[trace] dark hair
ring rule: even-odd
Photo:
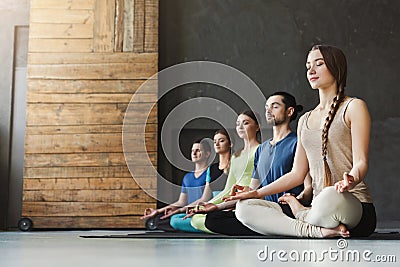
[[[200,138],[192,142],[192,146],[194,144],[199,144],[201,145],[203,150],[207,152],[211,152],[211,147],[209,143],[206,139]]]
[[[328,69],[336,81],[338,89],[344,89],[346,85],[347,75],[347,62],[346,57],[342,50],[334,46],[326,45],[314,45],[310,51],[319,50],[323,57],[325,63]]]
[[[322,156],[323,158],[325,175],[324,180],[324,186],[330,186],[333,184],[331,171],[327,162],[327,151],[328,135],[329,129],[334,118],[340,105],[344,98],[344,89],[346,85],[347,73],[347,63],[345,55],[342,50],[334,46],[326,45],[314,45],[310,51],[319,50],[321,53],[327,68],[334,78],[335,78],[338,89],[336,96],[334,98],[327,116],[325,120],[324,126],[322,132]]]
[[[278,95],[283,97],[282,101],[285,105],[285,109],[289,109],[287,108],[292,107],[294,108],[294,111],[290,119],[290,121],[292,121],[296,119],[299,112],[300,112],[303,110],[303,106],[302,105],[298,105],[296,104],[296,100],[294,96],[286,92],[280,91],[281,92],[276,92],[270,95],[269,97]]]
[[[253,120],[254,120],[257,125],[260,125],[261,123],[260,115],[256,112],[254,112],[251,110],[246,110],[242,112],[238,115],[245,115],[249,117]]]
[[[214,136],[218,134],[220,134],[224,135],[227,139],[230,146],[232,146],[232,142],[230,138],[229,133],[224,129],[221,129],[217,130],[214,134]],[[224,172],[228,173],[229,171],[231,161],[231,157],[229,155],[228,163],[225,169],[224,168]],[[231,152],[232,154],[231,148],[229,152],[231,156]]]
[[[225,129],[221,129],[217,130],[214,134],[214,136],[218,134],[222,134],[222,135],[226,136],[227,139],[230,146],[232,144],[229,134]]]
[[[238,115],[245,115],[251,118],[256,124],[256,125],[260,126],[261,122],[261,118],[259,114],[256,112],[251,111],[253,110],[246,110],[242,112]],[[256,136],[257,141],[260,142],[261,137],[260,128]],[[236,157],[240,156],[241,153],[244,148],[243,148],[234,153],[234,154]]]

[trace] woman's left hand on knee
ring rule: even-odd
[[[347,191],[355,187],[355,180],[353,176],[346,172],[343,175],[343,180],[338,182],[336,182],[334,186],[336,191],[340,193]]]

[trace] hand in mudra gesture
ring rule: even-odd
[[[140,217],[141,220],[151,218],[157,215],[158,213],[159,215],[159,211],[156,209],[150,208],[146,208],[144,212],[144,216]]]
[[[194,207],[188,207],[186,213],[187,214],[183,219],[189,218],[195,215],[196,214],[206,214],[210,212],[214,211],[218,209],[217,205],[216,205],[212,203],[200,203]]]
[[[340,193],[353,189],[356,184],[355,182],[355,178],[351,175],[349,173],[345,172],[343,175],[343,180],[335,183],[334,186],[336,191]]]
[[[223,201],[228,202],[226,201],[237,200],[246,199],[255,198],[256,194],[256,190],[250,191],[250,187],[246,186],[243,186],[235,184],[232,188],[231,191],[230,196],[222,198]]]

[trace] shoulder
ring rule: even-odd
[[[364,100],[357,98],[350,98],[347,104],[344,108],[344,120],[347,126],[347,127],[351,127],[353,121],[354,122],[359,122],[365,124],[369,122],[370,120],[370,116],[366,102]]]
[[[292,146],[295,150],[295,148],[297,144],[298,138],[296,133],[294,132],[292,132],[288,135],[287,140],[287,141],[291,147]]]
[[[308,111],[304,113],[299,119],[298,123],[298,127],[301,128],[304,122],[311,112],[312,111]]]
[[[291,141],[297,141],[297,137],[296,133],[292,131],[293,132],[291,132],[288,134],[287,139]]]
[[[254,155],[255,155],[255,158],[258,158],[259,156],[266,147],[270,146],[270,140],[272,139],[269,139],[267,140],[258,146],[258,147]]]
[[[307,111],[309,112],[304,113],[299,119],[297,126],[297,136],[299,136],[303,128],[303,126],[306,120],[311,112],[312,111]]]
[[[232,154],[231,158],[231,162],[233,160],[239,159],[237,158],[241,158],[240,157],[242,150],[238,150],[240,151],[236,151],[236,152]]]
[[[367,106],[366,102],[364,100],[357,98],[351,98],[347,108],[349,111],[352,110],[356,110],[368,109]]]
[[[255,154],[257,154],[257,153],[262,146],[262,144],[258,144],[257,146],[252,149],[250,153],[251,155],[250,156],[254,158]]]
[[[348,105],[345,112],[346,115],[350,120],[355,117],[369,115],[369,113],[367,105],[365,101],[361,99],[357,98],[351,98],[349,101]]]
[[[257,152],[261,152],[266,147],[270,145],[271,138],[265,141],[261,144],[258,146],[257,151]]]
[[[194,172],[189,172],[185,174],[183,179],[185,180],[192,179],[194,176]]]
[[[210,169],[218,168],[219,166],[219,162],[215,162],[217,163],[213,163],[210,165]]]
[[[294,145],[297,141],[297,136],[296,132],[292,132],[294,131],[291,132],[283,139],[277,143],[278,145],[283,144],[285,146],[290,145],[288,144],[293,144],[294,142]]]
[[[211,164],[209,168],[210,168],[210,172],[219,171],[220,171],[219,166],[219,162]]]
[[[297,134],[294,132],[292,132],[288,134],[284,139],[277,143],[277,149],[278,149],[289,152],[290,151],[292,151],[296,149],[297,141]]]
[[[313,110],[310,110],[304,113],[304,114],[300,116],[299,121],[299,123],[303,121],[309,116],[312,111]]]

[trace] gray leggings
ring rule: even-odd
[[[236,205],[236,216],[239,221],[252,230],[261,234],[268,235],[279,235],[305,237],[322,237],[321,227],[328,228],[334,228],[343,223],[349,229],[354,228],[361,220],[363,209],[360,201],[349,192],[338,193],[333,187],[326,187],[321,192],[313,201],[312,207],[298,212],[295,219],[286,216],[278,204],[273,202],[257,199],[240,200]]]

